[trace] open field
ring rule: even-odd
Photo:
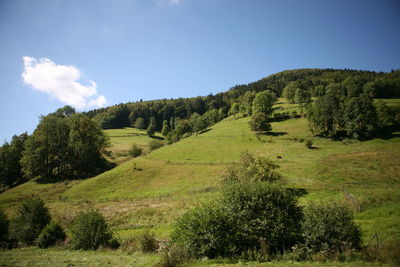
[[[131,239],[145,229],[151,229],[159,238],[166,238],[173,228],[174,220],[191,207],[201,202],[217,197],[221,178],[221,173],[228,164],[238,160],[241,152],[247,150],[257,155],[268,157],[281,166],[278,170],[283,174],[286,186],[304,189],[305,194],[300,198],[300,202],[336,200],[350,203],[343,194],[343,187],[349,192],[354,200],[355,216],[363,231],[364,243],[376,230],[383,242],[400,241],[400,132],[366,141],[348,139],[337,141],[312,136],[305,118],[290,119],[272,123],[272,131],[258,140],[250,130],[248,124],[249,118],[237,118],[229,117],[213,126],[210,130],[199,135],[193,135],[174,144],[165,146],[139,158],[127,160],[126,154],[133,142],[145,147],[150,139],[141,131],[129,128],[105,131],[111,139],[113,153],[118,156],[119,166],[91,179],[55,182],[41,182],[31,181],[10,190],[0,195],[0,207],[4,209],[9,216],[13,216],[16,207],[21,200],[32,195],[40,195],[45,201],[56,221],[67,227],[77,213],[90,207],[98,208],[106,217],[119,239]],[[17,266],[37,266],[34,258],[41,261],[59,253],[80,253],[78,252],[60,252],[56,250],[44,250],[28,249],[2,253],[1,257],[32,260],[28,265],[13,265]],[[297,109],[296,105],[280,102],[281,111],[292,111]],[[192,266],[231,266],[212,262],[198,262]],[[113,253],[124,262],[124,255],[113,252],[98,252],[105,259]],[[254,266],[287,266],[287,263],[266,263]],[[382,266],[362,263],[345,263],[349,266]],[[303,142],[309,139],[313,141],[313,149],[308,149]],[[311,266],[335,266],[328,263],[314,263]],[[149,259],[140,257],[138,261],[153,262],[154,258]],[[123,266],[114,258],[109,260],[116,266]],[[391,105],[400,105],[400,100],[390,100]],[[310,266],[308,263],[296,263],[292,266]],[[68,264],[59,262],[52,266],[65,266]],[[73,260],[74,254],[68,254],[65,258]],[[74,266],[80,266],[78,261],[80,257],[76,255],[77,261]],[[85,256],[90,259],[92,251]]]
[[[147,135],[145,130],[137,129],[127,127],[123,129],[118,129],[104,130],[106,136],[110,138],[110,143],[111,145],[110,150],[112,153],[112,157],[111,159],[117,163],[121,163],[130,159],[128,153],[131,148],[133,144],[136,144],[143,149],[144,153],[149,153],[148,143],[153,139],[162,140],[164,139],[161,134],[157,132],[153,138],[151,138]]]

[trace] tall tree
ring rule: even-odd
[[[267,91],[263,91],[256,94],[252,104],[252,111],[254,114],[259,113],[265,113],[269,117],[272,113],[273,109],[272,108],[273,104],[275,103],[277,99],[276,94],[269,90],[265,90]]]

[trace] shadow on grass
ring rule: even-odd
[[[263,135],[269,136],[273,136],[277,137],[275,136],[281,136],[289,134],[286,132],[267,132]]]
[[[294,195],[298,197],[300,197],[304,196],[308,194],[307,190],[303,188],[288,188],[288,192],[289,191]]]
[[[150,138],[158,140],[165,140],[165,138],[157,136],[149,136]]]
[[[104,165],[97,169],[89,173],[88,173],[80,175],[62,175],[58,176],[56,175],[45,177],[36,178],[35,181],[38,184],[54,184],[54,183],[66,181],[81,180],[87,179],[98,175],[112,169],[117,166],[117,164],[113,162],[108,162],[103,163]]]

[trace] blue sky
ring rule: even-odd
[[[37,124],[41,114],[45,115],[67,104],[74,105],[79,111],[131,101],[166,98],[189,97],[224,91],[237,84],[247,83],[286,69],[303,68],[347,68],[383,71],[400,68],[400,1],[340,0],[336,1],[288,0],[85,0],[0,0],[0,143],[25,131],[31,133]]]

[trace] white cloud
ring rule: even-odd
[[[41,92],[47,93],[49,95],[68,105],[81,109],[89,107],[98,107],[102,106],[106,103],[106,99],[104,96],[97,93],[97,84],[93,81],[89,81],[89,85],[84,85],[79,82],[81,76],[81,72],[75,66],[58,65],[49,59],[45,58],[36,59],[32,57],[23,56],[24,70],[22,77],[24,83]]]

